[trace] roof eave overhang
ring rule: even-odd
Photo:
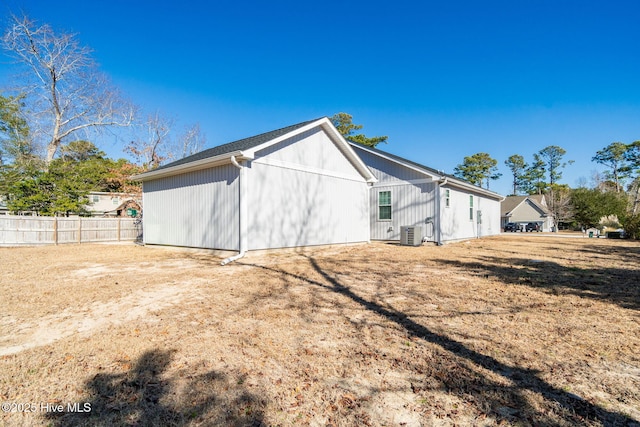
[[[335,127],[329,119],[325,117],[319,121],[322,127],[330,136],[335,141],[342,147],[342,151],[344,154],[351,162],[365,179],[367,183],[372,184],[378,182],[378,180],[361,158],[357,154],[353,148],[339,131]]]
[[[388,156],[381,152],[369,149],[367,147],[360,144],[349,142],[349,147],[356,147],[379,157],[387,160],[401,165],[409,169],[413,170],[422,174],[433,180],[437,180],[442,178],[442,176],[437,175],[427,170],[405,162],[400,161],[400,160],[390,156]]]
[[[238,160],[252,160],[256,157],[256,153],[275,144],[319,126],[329,135],[334,142],[338,144],[342,152],[350,161],[366,182],[371,184],[377,182],[377,179],[356,153],[350,145],[342,136],[327,117],[320,119],[247,150],[233,152],[171,167],[147,172],[134,176],[130,179],[137,181],[146,181],[217,166],[231,162],[231,157],[235,157]]]
[[[149,171],[144,173],[132,176],[131,179],[135,181],[146,181],[179,174],[205,169],[225,164],[231,163],[231,158],[234,157],[238,160],[251,160],[254,158],[252,154],[244,151],[236,151],[195,161],[171,167]]]
[[[455,187],[468,189],[473,191],[501,201],[505,199],[505,197],[499,194],[465,182],[457,180],[443,174],[442,175],[438,175],[426,169],[417,166],[410,163],[404,162],[396,158],[384,154],[376,150],[372,150],[359,144],[351,143],[349,144],[351,145],[368,152],[379,157],[403,166],[407,168],[418,172],[434,180],[442,181],[446,179],[447,184]]]
[[[482,188],[472,184],[457,180],[452,180],[454,179],[449,178],[446,184],[453,186],[470,190],[501,201],[505,200],[506,197],[494,192]]]

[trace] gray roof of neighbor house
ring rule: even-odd
[[[530,195],[526,196],[507,196],[501,204],[501,216],[507,216],[522,203],[527,199],[535,206],[539,209],[546,214],[550,213],[543,200],[545,196],[541,195]]]
[[[165,164],[153,170],[156,171],[169,168],[188,163],[238,151],[248,150],[278,137],[305,126],[320,119],[318,118],[268,132],[257,135],[210,148],[167,164]]]

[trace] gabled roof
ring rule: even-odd
[[[507,196],[501,204],[501,217],[510,216],[514,210],[527,200],[535,207],[543,213],[547,215],[551,215],[545,204],[544,199],[544,195],[529,195],[527,196]]]
[[[396,155],[386,152],[382,150],[354,142],[347,141],[353,146],[378,156],[399,164],[422,173],[435,180],[444,180],[446,177],[446,183],[449,185],[474,191],[496,199],[503,199],[504,196],[489,190],[460,179],[454,176]]]
[[[249,150],[274,139],[303,127],[321,119],[315,119],[264,133],[214,147],[194,154],[159,167],[153,171],[157,171],[170,168],[188,163],[234,152]]]
[[[231,162],[232,156],[239,160],[253,160],[256,152],[313,128],[320,126],[328,133],[332,140],[340,146],[341,150],[367,182],[375,182],[376,178],[353,150],[327,117],[310,120],[225,144],[214,147],[162,166],[155,169],[132,177],[132,179],[143,181],[215,166]]]

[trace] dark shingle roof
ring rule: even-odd
[[[447,176],[451,178],[455,178],[454,176],[446,174],[433,168],[429,167],[401,157],[384,151],[379,149],[355,142],[349,140],[349,143],[357,147],[360,147],[364,149],[370,150],[381,155],[391,158],[399,162],[409,164],[427,171],[436,175],[443,176]]]
[[[238,151],[247,150],[258,146],[264,143],[279,137],[321,119],[322,118],[318,118],[275,130],[250,137],[221,145],[196,153],[192,155],[156,168],[154,171],[165,169],[180,165],[221,155]]]
[[[399,162],[411,165],[424,170],[437,176],[446,177],[452,180],[452,181],[462,183],[476,187],[480,191],[486,192],[493,193],[499,196],[499,194],[476,185],[470,183],[453,175],[444,173],[444,172],[421,164],[396,155],[386,152],[382,150],[351,141],[348,142],[356,147],[360,147],[364,149],[369,150],[392,159]]]

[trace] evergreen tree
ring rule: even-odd
[[[488,153],[481,152],[470,156],[464,157],[463,163],[456,166],[453,173],[458,177],[463,179],[475,185],[482,186],[486,181],[486,187],[488,190],[490,180],[497,180],[502,174],[497,171],[497,160],[493,159]]]
[[[629,175],[629,169],[626,164],[625,153],[627,153],[629,146],[621,142],[613,142],[603,149],[598,151],[592,160],[608,167],[612,170],[607,173],[607,178],[613,180],[617,192],[620,192],[621,188],[620,181]]]
[[[354,132],[363,128],[363,126],[354,124],[352,120],[352,116],[346,113],[340,112],[331,117],[332,123],[345,139],[367,146],[374,147],[380,143],[386,143],[388,138],[387,136],[367,137],[363,134],[354,134]]]
[[[515,195],[522,191],[526,178],[526,173],[528,165],[525,161],[523,156],[516,154],[509,157],[505,162],[512,174],[512,186],[513,190],[512,194]]]

